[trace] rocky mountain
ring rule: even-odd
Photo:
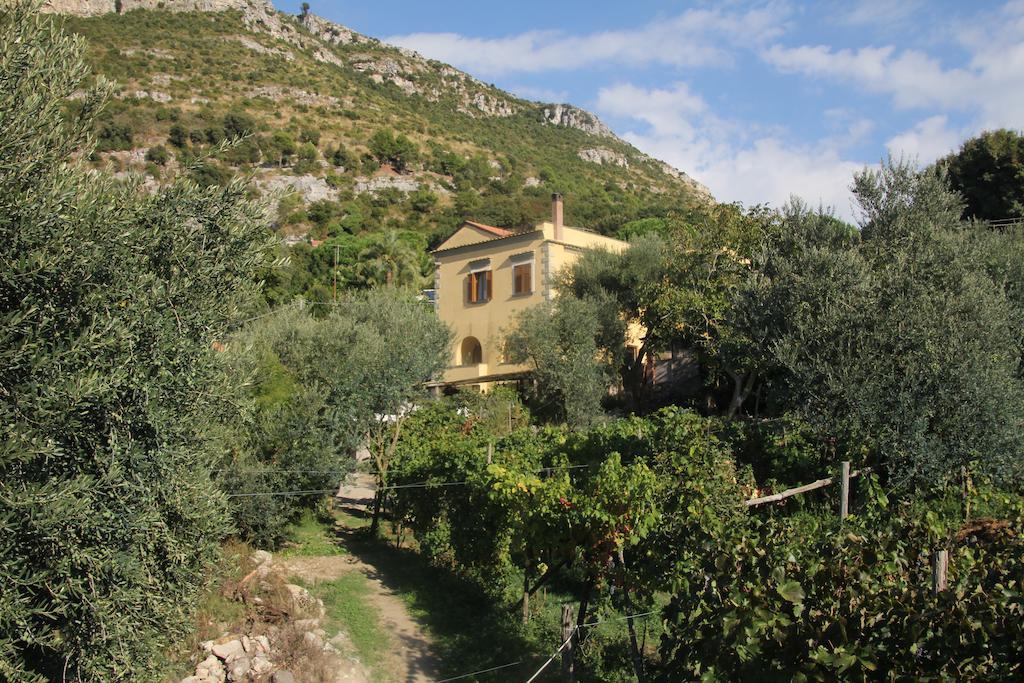
[[[386,44],[310,13],[298,17],[281,13],[265,0],[46,0],[43,10],[64,16],[67,27],[86,38],[87,58],[96,73],[116,82],[116,92],[96,133],[100,145],[92,163],[123,173],[140,172],[153,185],[186,168],[200,182],[222,182],[236,172],[250,173],[257,187],[274,194],[277,227],[288,242],[313,242],[394,229],[422,236],[424,246],[443,237],[466,217],[512,228],[529,225],[546,216],[550,192],[565,194],[567,221],[611,234],[629,221],[687,211],[713,201],[707,190],[682,172],[644,154],[616,136],[593,114],[568,104],[539,103],[519,98],[441,62]],[[223,139],[249,135],[229,150],[218,147]],[[197,168],[195,158],[213,157]]]

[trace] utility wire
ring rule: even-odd
[[[380,490],[389,490],[466,485],[472,483],[469,479],[460,481],[440,482],[428,481],[385,486]],[[228,497],[241,497],[291,495],[310,495],[320,493],[336,493],[338,489],[328,489],[330,490],[314,491],[260,492],[252,492],[228,494]],[[594,466],[591,464],[579,465],[561,466],[542,468],[532,472],[536,473],[558,470],[584,468]],[[289,470],[278,470],[283,473]],[[314,469],[308,472],[316,472]],[[302,472],[300,469],[295,472]]]
[[[522,663],[522,659],[517,661],[493,667],[486,669],[477,671],[439,680],[435,683],[446,683],[476,675],[490,672],[518,665]]]
[[[658,610],[654,610],[643,613],[611,617],[596,621],[582,624],[580,626],[586,627],[595,626],[605,622],[626,620],[632,618],[637,618],[650,616],[658,613]]]
[[[329,489],[327,490],[284,491],[276,492],[257,492],[237,493],[227,494],[227,497],[239,497],[278,496],[313,495],[331,493],[336,493],[338,489]]]

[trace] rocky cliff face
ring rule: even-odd
[[[413,51],[397,48],[310,13],[298,17],[277,11],[268,0],[44,0],[43,12],[92,17],[108,14],[126,14],[136,10],[161,10],[171,12],[239,12],[246,31],[226,38],[244,51],[269,59],[279,59],[290,65],[283,71],[301,73],[301,62],[311,58],[327,69],[360,76],[386,89],[374,91],[381,97],[397,97],[387,108],[420,111],[424,101],[441,107],[452,115],[484,120],[528,116],[530,123],[518,122],[515,126],[543,125],[575,129],[596,138],[584,143],[572,142],[571,156],[590,165],[624,170],[610,174],[625,187],[645,188],[654,193],[669,192],[683,184],[697,197],[711,199],[708,190],[680,171],[644,155],[618,138],[596,115],[572,105],[539,103],[523,100],[443,63],[428,59]],[[359,108],[354,103],[362,99],[361,116],[375,118],[381,103],[370,104],[359,93],[359,84],[350,89],[324,86],[324,78],[299,90],[288,77],[264,77],[254,68],[255,79],[244,91],[245,97],[269,99],[284,106],[320,107],[330,111]],[[168,106],[209,105],[236,84],[214,92],[184,91],[174,83],[189,76],[157,70],[162,66],[141,65],[136,78],[117,95],[123,99],[152,100]],[[168,64],[177,58],[173,47],[139,43],[126,36],[125,58],[143,51]],[[344,145],[358,148],[365,141],[350,133]],[[483,151],[489,156],[500,152],[494,148]],[[474,145],[471,138],[458,143]],[[531,151],[524,154],[529,167]],[[358,184],[357,191],[371,191]],[[393,124],[400,133],[402,124]],[[333,71],[325,71],[327,81]],[[578,141],[577,135],[565,139]],[[422,126],[422,118],[413,125]]]
[[[136,9],[162,9],[175,12],[195,11],[214,12],[232,10],[240,10],[244,11],[260,6],[263,11],[273,10],[269,3],[256,0],[46,0],[43,5],[44,12],[85,16],[95,16],[110,13],[130,11]]]
[[[543,112],[545,120],[552,124],[578,129],[591,134],[606,137],[615,137],[613,132],[594,114],[568,104],[554,104],[544,106]]]

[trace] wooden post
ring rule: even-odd
[[[948,550],[939,550],[934,553],[933,558],[933,594],[937,594],[947,589]]]
[[[488,465],[492,463],[493,453],[494,447],[493,442],[489,442],[487,450],[487,463]]]
[[[850,475],[850,461],[843,461],[841,464],[841,492],[840,515],[842,521],[848,516],[849,512]]]
[[[512,412],[513,405],[511,401],[509,401],[508,406],[508,433],[511,434],[513,430],[513,423]]]
[[[563,604],[562,609],[561,623],[562,625],[562,642],[569,641],[562,650],[562,665],[563,675],[567,683],[574,683],[573,651],[575,631],[573,609],[570,604]]]
[[[529,621],[530,609],[529,603],[530,595],[530,583],[529,579],[530,575],[530,563],[528,560],[524,567],[523,589],[522,606],[522,623],[526,625]]]

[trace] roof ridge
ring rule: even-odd
[[[465,220],[464,223],[502,237],[511,235],[513,232],[507,229],[489,225],[469,220]]]

